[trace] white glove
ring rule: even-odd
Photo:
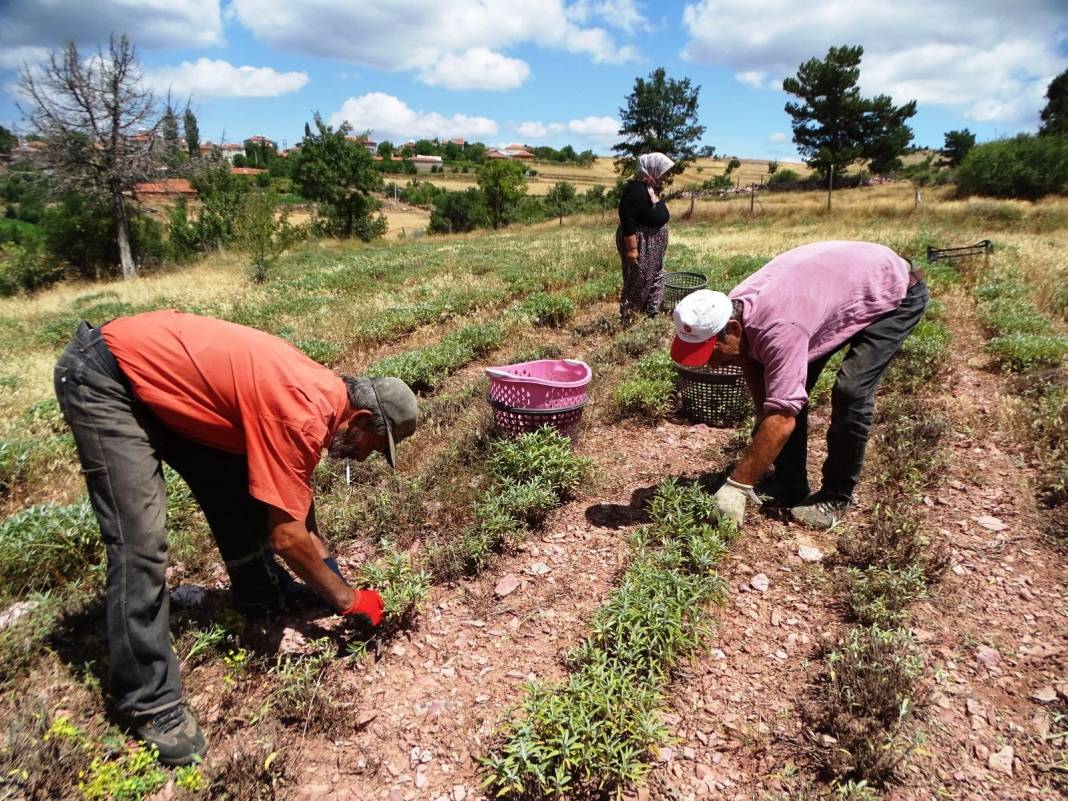
[[[721,488],[714,495],[720,514],[725,518],[732,521],[740,528],[742,525],[747,501],[753,501],[758,507],[763,503],[755,492],[753,486],[741,483],[728,478]]]

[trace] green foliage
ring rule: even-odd
[[[178,768],[174,773],[175,786],[186,793],[197,794],[208,788],[208,784],[206,779],[200,769],[199,765],[193,764]]]
[[[274,691],[271,697],[272,707],[282,722],[324,734],[335,730],[344,723],[343,716],[336,707],[326,675],[331,663],[337,658],[337,647],[324,637],[312,643],[313,648],[310,653],[294,656],[279,654],[271,671],[274,678]]]
[[[952,130],[945,133],[944,138],[944,146],[940,152],[947,166],[956,167],[960,165],[969,151],[975,146],[976,140],[975,134],[966,128],[961,130]]]
[[[201,205],[197,218],[192,224],[192,233],[180,231],[179,236],[190,242],[195,242],[198,249],[204,251],[225,246],[234,240],[237,223],[244,205],[244,196],[248,191],[248,186],[231,173],[227,164],[207,163],[193,174],[191,181],[197,190]]]
[[[0,154],[5,154],[11,151],[17,144],[17,137],[9,130],[0,124]]]
[[[515,161],[504,159],[494,159],[483,164],[478,173],[478,185],[484,197],[491,224],[495,229],[508,224],[514,217],[519,203],[526,191],[526,183],[523,165]]]
[[[888,385],[892,385],[897,392],[911,392],[939,375],[945,370],[949,360],[950,345],[952,338],[947,326],[942,321],[928,317],[923,318],[904,343],[892,362],[888,377]]]
[[[553,295],[543,292],[538,292],[529,296],[522,301],[519,308],[524,315],[530,318],[532,323],[536,326],[545,327],[561,327],[573,317],[575,310],[575,304],[566,297],[561,295]]]
[[[62,267],[45,253],[36,240],[24,245],[8,245],[0,249],[0,296],[6,297],[22,292],[31,294],[55,284],[62,278]]]
[[[673,395],[675,388],[677,372],[669,356],[661,351],[645,357],[638,361],[633,375],[623,380],[614,388],[610,402],[613,413],[619,417],[628,417],[653,422],[666,416],[673,408]]]
[[[860,625],[867,626],[876,625],[883,629],[891,629],[903,626],[907,620],[906,608],[915,600],[925,597],[927,593],[926,577],[921,567],[914,564],[904,568],[869,567],[862,570],[854,569],[849,570],[849,612]]]
[[[491,484],[474,505],[474,521],[456,541],[432,548],[431,561],[435,574],[440,578],[451,579],[483,569],[493,554],[506,545],[520,540],[530,528],[541,525],[548,511],[568,497],[589,470],[590,460],[573,456],[570,438],[546,427],[513,440],[497,440],[493,444],[487,468]]]
[[[996,335],[1001,335],[1013,333],[1044,334],[1052,333],[1052,326],[1049,320],[1038,312],[1027,298],[1021,297],[1002,297],[979,303],[977,310],[979,321],[986,330]]]
[[[1068,191],[1068,134],[1041,136],[1021,134],[1016,137],[977,145],[969,151],[957,171],[958,188],[962,195],[982,195],[1028,199],[1036,199],[1052,194],[1062,194]]]
[[[284,251],[303,239],[305,232],[302,227],[289,225],[289,209],[283,206],[280,211],[276,193],[272,190],[247,194],[241,213],[236,222],[235,233],[237,242],[250,256],[250,276],[255,283],[261,283],[266,280],[271,269]]]
[[[35,591],[46,591],[87,575],[101,561],[102,549],[95,516],[88,501],[68,506],[46,504],[24,508],[0,522],[0,583],[6,596],[16,596]]]
[[[41,228],[46,249],[53,258],[68,264],[83,278],[91,279],[114,274],[118,258],[113,216],[106,205],[76,193],[67,193],[58,205],[47,209],[42,220]]]
[[[801,102],[787,102],[785,109],[792,118],[794,141],[806,162],[826,180],[830,169],[838,176],[858,158],[870,158],[874,172],[892,169],[912,138],[912,130],[904,123],[916,113],[915,100],[895,108],[889,96],[881,95],[869,100],[860,95],[858,85],[863,48],[859,46],[830,47],[824,59],[813,58],[801,64],[795,77],[788,77],[783,82],[783,90],[799,98]]]
[[[622,174],[632,172],[639,155],[660,151],[675,162],[674,172],[680,172],[696,158],[696,144],[707,128],[699,123],[698,109],[700,86],[693,86],[689,78],[675,79],[667,76],[664,68],[660,67],[651,72],[647,79],[636,77],[633,89],[620,110],[621,126],[619,132],[621,140],[611,148],[616,154],[616,167]]]
[[[564,682],[527,685],[523,701],[500,728],[497,745],[486,759],[486,789],[500,797],[520,799],[601,797],[620,793],[624,787],[642,780],[656,756],[656,748],[667,743],[669,735],[658,713],[671,669],[697,650],[710,631],[703,612],[708,603],[722,599],[725,587],[712,570],[736,532],[732,525],[719,523],[714,500],[695,486],[683,487],[670,480],[660,486],[651,506],[653,526],[642,528],[634,538],[635,556],[620,584],[591,622],[591,636],[567,657],[572,672]]]
[[[77,787],[86,801],[140,801],[156,792],[167,783],[167,775],[158,765],[155,747],[146,748],[138,744],[126,746],[118,756],[109,758],[94,758],[87,773]]]
[[[357,237],[367,242],[383,235],[388,227],[383,215],[373,215],[379,206],[370,193],[382,188],[382,174],[376,169],[371,155],[359,142],[347,139],[351,127],[345,122],[335,130],[323,122],[317,112],[314,117],[315,132],[306,124],[300,152],[292,177],[302,196],[318,202],[317,226],[327,234],[343,237]]]
[[[1068,337],[1060,335],[1048,335],[1024,333],[1016,333],[996,337],[987,344],[987,350],[993,357],[996,364],[1012,372],[1023,372],[1042,367],[1055,367],[1062,364],[1068,351]]]
[[[361,569],[357,583],[361,586],[378,590],[382,595],[384,606],[384,625],[388,627],[406,627],[412,624],[420,606],[426,599],[429,587],[429,577],[426,573],[413,569],[410,552],[394,549],[389,543],[385,543],[383,556],[373,561],[365,563]]]
[[[461,367],[498,347],[503,339],[503,332],[499,325],[492,324],[468,326],[445,336],[438,344],[383,358],[375,362],[366,369],[368,377],[389,376],[400,378],[410,385],[414,391],[421,392],[433,391],[443,380]]]
[[[1065,69],[1050,82],[1045,95],[1047,102],[1039,114],[1042,121],[1039,134],[1045,136],[1068,135],[1068,69]]]
[[[469,232],[478,228],[491,227],[490,217],[484,194],[479,189],[470,188],[462,192],[442,192],[434,198],[434,206],[428,227],[428,232],[437,234]]]
[[[199,129],[197,119],[191,108],[187,105],[183,113],[183,125],[186,142],[187,152],[189,158],[200,158],[200,150]]]
[[[778,186],[797,183],[801,181],[801,176],[794,170],[788,168],[784,168],[777,171],[768,178],[767,186]]]

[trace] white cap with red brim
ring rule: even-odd
[[[698,367],[706,365],[716,344],[716,337],[724,328],[732,315],[732,302],[725,294],[712,290],[698,290],[683,298],[675,307],[673,314],[676,330],[676,336],[671,348],[670,355],[673,361],[683,366]]]

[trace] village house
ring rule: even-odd
[[[173,201],[183,198],[189,200],[197,198],[197,192],[190,181],[186,179],[162,179],[157,181],[137,183],[134,187],[134,194],[137,200],[144,202],[159,201]]]

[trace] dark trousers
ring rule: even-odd
[[[806,388],[810,393],[830,357],[845,347],[849,348],[840,368],[832,392],[831,422],[827,434],[827,455],[822,472],[822,492],[830,500],[849,501],[859,480],[873,415],[877,385],[891,360],[922,317],[928,301],[928,288],[922,280],[908,288],[906,296],[898,307],[861,330],[840,347],[809,364]],[[808,404],[795,416],[795,429],[775,461],[775,474],[786,482],[807,483]]]
[[[248,495],[247,457],[217,450],[178,436],[163,425],[135,396],[98,330],[83,322],[54,367],[55,394],[74,436],[91,503],[96,514],[107,555],[106,610],[112,692],[119,710],[130,715],[155,713],[180,703],[182,695],[178,666],[169,633],[169,598],[164,577],[167,564],[166,510],[164,460],[186,480],[206,516],[239,601],[250,605],[277,602],[276,578],[267,565],[267,506]]]

